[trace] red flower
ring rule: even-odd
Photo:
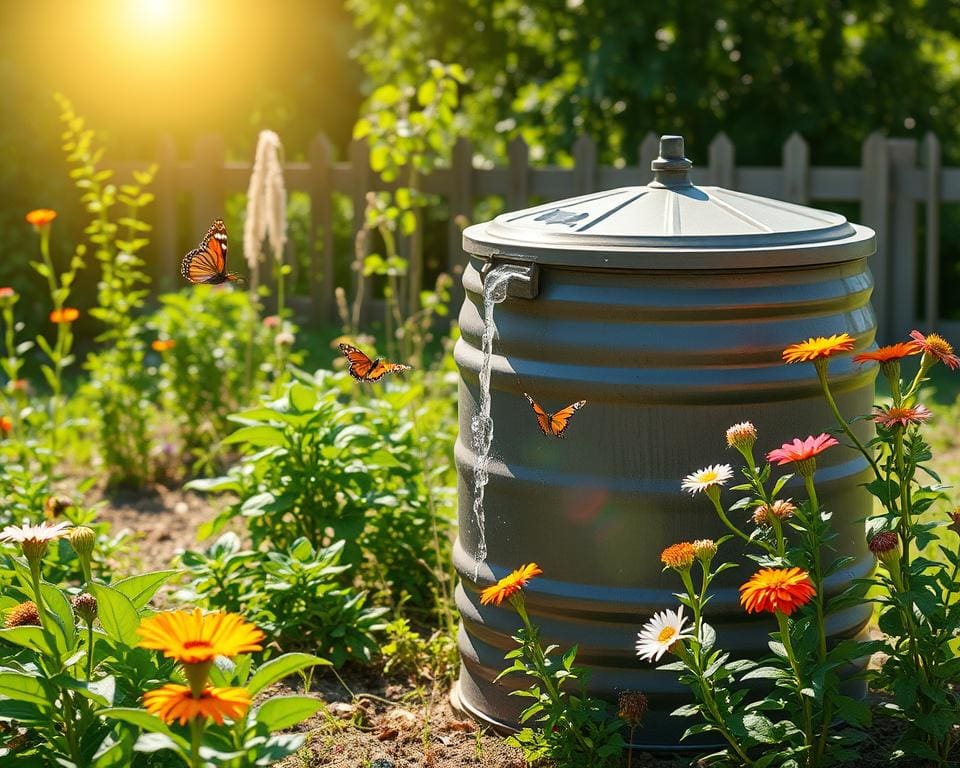
[[[3,434],[7,434],[12,431],[13,427],[13,422],[11,418],[7,416],[0,416],[0,430]]]
[[[918,354],[922,351],[921,346],[914,341],[908,342],[901,342],[891,345],[880,347],[874,351],[866,352],[857,355],[853,358],[854,362],[861,364],[870,361],[874,361],[880,363],[884,363],[902,359],[907,356]]]
[[[813,458],[827,448],[838,445],[838,441],[829,435],[824,433],[816,437],[810,436],[802,442],[797,437],[790,443],[783,444],[781,448],[770,451],[767,455],[767,461],[772,462],[776,461],[780,466],[792,462],[802,462]]]

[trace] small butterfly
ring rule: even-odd
[[[216,219],[201,241],[199,246],[185,255],[181,264],[181,275],[193,284],[219,284],[230,281],[246,282],[237,274],[226,270],[227,253],[227,233],[222,219]]]
[[[339,348],[349,362],[349,372],[352,377],[361,382],[373,382],[377,381],[387,374],[398,373],[412,369],[411,366],[396,363],[384,362],[379,358],[372,360],[364,353],[352,345],[341,343]]]
[[[562,438],[565,431],[569,425],[569,421],[573,414],[586,404],[585,400],[578,401],[552,414],[545,412],[533,399],[530,395],[524,391],[524,395],[534,410],[540,430],[547,436],[553,435],[558,438]]]

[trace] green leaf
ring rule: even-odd
[[[303,653],[288,653],[270,660],[258,668],[248,681],[245,687],[252,697],[267,687],[278,681],[303,669],[313,666],[330,665],[330,661],[314,655]]]
[[[254,716],[255,721],[263,725],[270,731],[279,731],[293,726],[308,718],[321,709],[324,705],[322,700],[304,696],[282,696],[270,699],[258,708]]]
[[[144,710],[133,708],[109,708],[99,711],[99,715],[130,724],[150,734],[159,734],[167,737],[177,746],[187,752],[190,747],[186,739],[173,732],[162,720]]]
[[[313,410],[317,401],[316,389],[297,383],[292,385],[289,391],[290,402],[294,409],[300,412],[309,412]]]
[[[54,632],[58,647],[61,653],[67,653],[73,650],[76,644],[75,616],[72,607],[68,599],[57,587],[41,582],[41,590],[48,613],[53,613],[54,623]]]
[[[56,692],[48,690],[40,679],[34,676],[23,673],[11,671],[0,672],[0,694],[12,699],[40,706],[48,709],[54,706],[57,696]]]
[[[111,584],[111,588],[130,599],[135,608],[139,609],[144,607],[163,584],[173,576],[179,574],[179,570],[171,569],[150,572],[125,578]]]
[[[98,584],[92,584],[91,588],[98,601],[98,617],[103,628],[111,639],[130,647],[134,646],[140,641],[136,631],[140,623],[140,618],[136,608],[130,598],[113,588]]]
[[[61,674],[51,679],[52,683],[60,687],[76,691],[81,695],[105,707],[111,707],[115,696],[116,682],[114,676],[109,676],[90,682],[74,679],[65,674]]]
[[[388,166],[390,155],[390,148],[384,145],[376,145],[370,149],[370,166],[373,171],[379,173],[383,172]]]
[[[55,655],[41,627],[33,626],[22,626],[8,629],[0,629],[0,641],[5,641],[51,656]]]
[[[222,440],[222,444],[247,443],[253,447],[258,448],[270,446],[281,446],[285,444],[282,431],[274,427],[265,425],[241,427]]]

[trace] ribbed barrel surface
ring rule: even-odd
[[[663,573],[658,553],[676,541],[722,536],[726,532],[707,500],[680,492],[683,476],[712,463],[738,463],[739,454],[725,446],[725,429],[748,419],[759,428],[758,456],[786,441],[835,428],[810,364],[784,365],[782,348],[809,336],[849,332],[861,350],[873,343],[876,322],[869,304],[872,282],[865,257],[816,267],[712,271],[583,269],[541,265],[536,299],[508,298],[494,310],[497,329],[491,375],[492,457],[484,507],[487,560],[479,565],[480,585],[474,582],[478,533],[472,512],[474,456],[469,427],[477,408],[483,309],[480,258],[474,257],[463,278],[467,297],[460,314],[462,336],[454,352],[461,376],[459,395],[460,437],[455,448],[459,477],[459,533],[454,560],[461,579],[456,601],[463,618],[459,641],[463,664],[455,696],[466,711],[496,726],[513,728],[525,700],[506,695],[531,681],[511,675],[494,684],[519,622],[510,607],[479,606],[479,589],[523,563],[535,560],[545,571],[526,590],[527,609],[548,643],[579,644],[578,662],[591,670],[589,690],[613,700],[621,690],[643,690],[652,708],[635,741],[649,748],[676,746],[689,721],[668,714],[690,698],[674,677],[635,657],[636,632],[655,611],[677,607],[679,580],[674,572]],[[866,576],[874,563],[865,546],[862,519],[870,512],[870,498],[858,485],[867,479],[867,464],[858,454],[839,446],[818,457],[817,490],[839,533],[838,554],[855,556],[855,562],[829,582],[834,593],[854,578]],[[755,569],[732,540],[722,548],[720,558],[742,563],[717,579],[718,594],[706,613],[722,644],[737,656],[762,656],[775,623],[771,617],[748,616],[737,604],[737,588]],[[848,416],[870,411],[876,368],[855,366],[848,354],[830,362],[831,382],[839,407]],[[529,392],[549,412],[585,398],[563,440],[542,435],[523,392]],[[870,616],[866,604],[829,617],[828,630],[833,640],[857,634]],[[787,488],[798,501],[806,496],[796,479]],[[866,442],[871,425],[860,421],[855,427]],[[727,504],[738,495],[724,490]]]

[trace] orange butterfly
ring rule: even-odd
[[[193,284],[218,284],[230,281],[245,282],[240,276],[226,270],[227,250],[227,233],[222,219],[216,219],[198,246],[184,256],[181,266],[181,275]]]
[[[552,414],[545,412],[533,399],[530,395],[524,391],[524,395],[534,410],[540,430],[547,436],[553,435],[558,438],[562,438],[565,431],[569,425],[569,421],[573,414],[586,404],[585,400],[578,401]]]
[[[384,362],[379,358],[372,360],[365,354],[357,348],[349,344],[341,343],[339,348],[349,362],[349,374],[361,382],[374,382],[380,380],[384,375],[412,370],[411,366],[396,363]]]

